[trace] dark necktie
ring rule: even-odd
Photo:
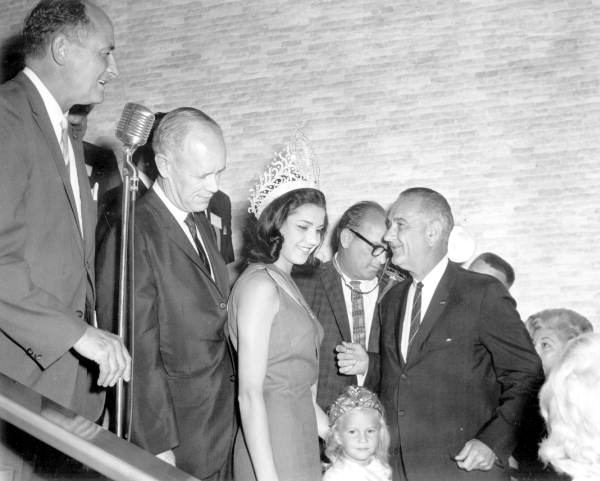
[[[212,275],[209,261],[205,250],[203,246],[198,237],[198,231],[195,218],[194,213],[189,213],[184,221],[188,228],[191,234],[193,240],[198,252],[200,258],[203,264],[206,268],[210,275]]]
[[[353,320],[353,342],[360,344],[365,348],[366,334],[364,315],[364,306],[362,293],[360,291],[360,281],[350,281],[351,291],[352,316]]]
[[[420,281],[416,285],[415,293],[414,294],[412,307],[410,327],[409,333],[408,350],[411,344],[419,329],[421,320],[421,296],[423,285]]]

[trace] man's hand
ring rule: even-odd
[[[364,347],[360,344],[342,341],[342,344],[336,346],[338,368],[341,374],[350,375],[363,375],[367,373],[369,361],[368,355]]]
[[[486,444],[479,440],[475,439],[470,439],[465,445],[461,451],[455,457],[458,467],[467,471],[478,470],[487,471],[492,468],[497,458],[495,454]]]
[[[169,464],[173,466],[176,466],[176,461],[175,456],[172,450],[168,450],[163,452],[156,454],[156,457]]]
[[[97,363],[100,370],[97,385],[104,387],[113,386],[121,378],[126,381],[129,381],[131,377],[131,358],[121,339],[117,336],[102,330],[89,326],[86,330],[81,338],[74,344],[73,349],[84,357]]]

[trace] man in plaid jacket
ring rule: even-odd
[[[387,248],[382,239],[386,229],[386,215],[384,209],[376,202],[364,201],[351,206],[342,216],[334,234],[333,242],[337,250],[331,261],[326,262],[313,269],[303,268],[294,273],[295,281],[324,328],[324,339],[321,346],[317,402],[326,411],[341,392],[349,385],[363,385],[367,371],[379,369],[379,342],[380,324],[377,306],[384,290],[380,275],[387,258]]]

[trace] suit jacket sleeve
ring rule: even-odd
[[[132,442],[154,454],[174,448],[179,444],[173,404],[160,352],[160,326],[157,309],[157,291],[152,268],[152,261],[145,236],[139,235],[136,228],[135,243],[134,268],[135,285],[134,298],[135,306],[134,341]],[[104,240],[98,254],[97,274],[98,318],[101,327],[114,330],[116,326],[118,292],[119,227],[115,226]]]
[[[29,155],[33,149],[27,146],[39,139],[28,138],[22,115],[0,98],[0,194],[0,330],[32,357],[42,368],[46,368],[62,357],[85,332],[87,324],[76,316],[72,309],[54,295],[34,283],[26,253],[26,236],[31,234],[28,228],[29,223],[36,222],[26,214],[26,204],[34,189],[44,189],[43,185],[31,185],[31,170],[33,161],[53,162],[50,151],[46,159],[32,159]],[[40,212],[39,215],[52,215],[51,207],[49,212]],[[62,211],[60,215],[71,215]]]
[[[541,363],[515,307],[514,301],[500,283],[495,282],[488,284],[482,303],[482,318],[480,336],[481,341],[491,354],[493,366],[501,390],[499,404],[492,418],[480,431],[476,437],[490,447],[501,460],[506,461],[516,446],[518,429],[524,408],[532,392],[536,391],[543,380]]]

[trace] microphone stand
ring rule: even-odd
[[[133,348],[134,312],[134,235],[133,237],[135,203],[139,180],[138,171],[132,160],[132,156],[137,146],[126,145],[125,150],[126,157],[123,172],[123,193],[121,209],[121,232],[118,307],[118,322],[117,333],[129,351],[133,362],[134,352]],[[126,388],[123,379],[119,379],[116,388],[115,434],[124,439],[130,439],[131,430],[133,375]]]

